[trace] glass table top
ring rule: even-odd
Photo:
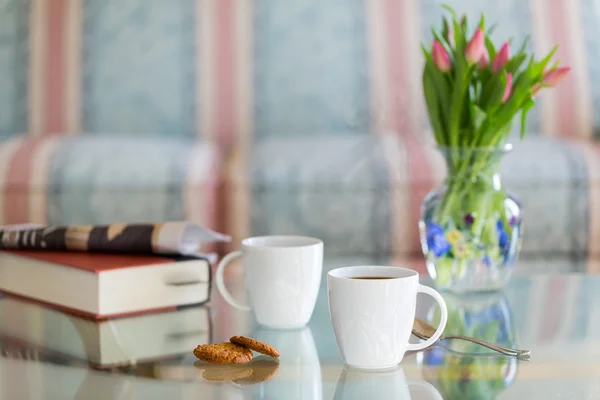
[[[446,334],[465,334],[509,346],[532,350],[530,361],[493,355],[478,346],[456,341],[445,341],[423,352],[408,353],[397,369],[381,373],[366,372],[345,368],[340,358],[329,317],[326,283],[324,278],[313,316],[307,328],[291,331],[272,331],[256,325],[251,314],[234,310],[213,289],[211,305],[203,307],[189,307],[178,311],[97,323],[6,297],[0,299],[0,399],[354,399],[370,395],[374,398],[451,399],[600,399],[600,276],[577,274],[540,274],[527,276],[517,274],[502,293],[461,297],[443,293],[450,311]],[[246,335],[265,341],[279,349],[281,356],[279,364],[266,357],[258,357],[250,364],[239,367],[207,365],[196,360],[191,351],[197,344],[226,341],[233,335]],[[429,296],[418,296],[417,316],[435,324],[437,312]],[[240,268],[231,268],[226,284],[234,294],[243,299],[244,293]],[[330,269],[345,264],[339,261],[325,263],[324,274]],[[428,285],[428,279],[422,275],[421,282]]]

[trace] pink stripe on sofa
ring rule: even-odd
[[[589,142],[573,142],[572,145],[577,147],[585,162],[588,182],[588,210],[589,229],[588,236],[588,256],[593,257],[600,255],[600,145]],[[600,269],[596,270],[599,264],[590,262],[588,264],[588,272],[593,273],[600,273]]]
[[[234,20],[234,14],[235,0],[218,0],[216,8],[216,26],[217,32],[216,36],[215,53],[216,73],[217,89],[215,93],[216,117],[216,130],[222,142],[231,143],[235,138],[235,122],[234,118],[236,114],[235,81],[234,67],[235,61]]]
[[[233,0],[196,0],[196,32],[197,54],[196,68],[197,130],[197,136],[224,144],[233,144],[244,146],[249,142],[252,129],[252,87],[253,83],[252,64],[252,6],[252,0],[239,1]]]
[[[590,112],[581,113],[585,110],[590,110],[591,98],[589,91],[584,91],[588,84],[587,61],[585,57],[584,41],[580,13],[579,0],[555,0],[548,3],[551,29],[549,33],[555,42],[560,45],[557,53],[557,57],[563,65],[571,66],[573,72],[557,87],[558,107],[558,118],[559,134],[566,136],[576,136],[591,137],[591,123]]]
[[[71,133],[79,131],[80,115],[80,84],[81,18],[81,0],[39,0],[32,4],[30,24],[29,107],[29,131],[33,136],[67,132]]]
[[[589,201],[588,209],[589,215],[589,226],[588,253],[591,257],[600,255],[600,144],[596,143],[591,143],[588,146],[594,150],[585,152],[584,155],[588,168],[587,172],[588,176],[589,193],[588,191]],[[596,272],[600,273],[600,270],[596,270],[591,272]]]
[[[218,201],[221,179],[220,169],[221,163],[221,158],[220,151],[216,148],[202,142],[197,142],[190,154],[186,182],[183,188],[183,196],[185,203],[186,219],[197,223],[203,226],[220,231],[225,230],[222,225],[223,219],[222,215],[223,207]],[[202,251],[216,251],[216,246],[206,246]]]
[[[556,136],[565,136],[590,137],[592,132],[591,101],[591,96],[589,88],[589,77],[581,17],[580,0],[555,0],[551,2],[543,0],[531,0],[535,35],[536,48],[539,58],[548,53],[555,44],[559,46],[555,59],[560,61],[562,66],[571,66],[572,72],[557,88],[543,91],[541,95],[542,123],[544,134]]]
[[[401,137],[406,150],[408,164],[410,185],[403,189],[409,191],[410,200],[408,220],[396,221],[396,223],[408,224],[408,248],[410,252],[418,253],[420,248],[418,225],[421,203],[431,188],[432,174],[423,146],[423,132],[420,126],[421,108],[420,86],[414,83],[419,82],[421,59],[418,46],[413,43],[420,33],[416,22],[419,18],[418,9],[418,3],[414,0],[386,0],[385,14],[387,30],[388,82],[388,119],[392,130]]]
[[[372,124],[372,129],[375,134],[393,135],[400,139],[392,145],[402,147],[396,149],[386,148],[386,158],[390,172],[390,215],[392,222],[392,251],[403,254],[420,252],[418,225],[421,203],[432,185],[432,171],[423,143],[426,136],[421,127],[421,114],[423,109],[420,79],[422,60],[418,42],[413,39],[420,36],[418,6],[417,0],[383,0],[366,2],[367,29],[368,35],[370,87]]]
[[[42,143],[42,139],[32,139],[23,143],[20,147],[14,154],[8,166],[7,177],[4,188],[5,192],[4,213],[4,222],[8,224],[24,223],[29,222],[29,198],[31,174],[32,160],[35,154],[37,147]]]
[[[564,317],[563,311],[565,303],[565,297],[567,281],[564,277],[558,276],[553,276],[548,278],[546,290],[546,298],[544,302],[544,315],[541,317],[543,322],[542,322],[538,340],[541,342],[550,342],[558,336]]]
[[[0,144],[0,225],[5,224],[4,216],[4,212],[7,194],[7,190],[6,188],[8,179],[8,175],[13,158],[15,154],[21,147],[26,137],[15,137],[5,141]]]
[[[60,143],[60,138],[57,136],[45,138],[37,147],[34,155],[31,160],[31,164],[28,199],[28,222],[40,224],[47,224],[47,201],[49,185],[49,171],[52,160],[57,148]]]
[[[64,29],[66,21],[65,15],[66,5],[66,0],[51,0],[46,14],[47,22],[47,30],[46,35],[47,45],[45,49],[46,65],[46,69],[44,78],[45,90],[45,119],[44,132],[62,132],[65,128],[65,101],[64,97],[65,75],[65,52]]]

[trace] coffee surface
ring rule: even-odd
[[[361,276],[357,277],[353,277],[350,279],[354,279],[371,280],[380,280],[389,279],[393,279],[393,277],[379,276]]]

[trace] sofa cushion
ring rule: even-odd
[[[217,228],[218,210],[217,194],[221,153],[208,143],[185,140],[93,137],[53,137],[41,139],[19,137],[0,143],[0,223],[34,222],[44,224],[101,224],[115,222],[150,222],[189,219],[212,228]]]
[[[414,255],[421,252],[417,225],[421,203],[429,190],[441,182],[445,174],[444,161],[433,145],[409,138],[351,136],[337,137],[322,136],[308,139],[304,137],[270,139],[258,142],[252,147],[234,150],[226,175],[228,228],[237,240],[252,235],[281,234],[302,234],[315,236],[324,240],[327,252],[337,254],[389,254]],[[566,141],[539,136],[515,143],[515,150],[504,157],[502,167],[505,187],[523,204],[525,212],[525,229],[522,254],[526,256],[559,255],[582,259],[589,252],[600,252],[594,245],[600,223],[599,196],[600,176],[589,173],[594,163],[600,164],[600,151],[593,144]]]

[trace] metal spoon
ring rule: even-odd
[[[501,345],[489,343],[478,339],[464,336],[441,336],[439,340],[450,339],[456,339],[469,341],[506,355],[522,357],[530,355],[530,350],[522,350],[509,348]],[[424,321],[417,318],[415,318],[413,325],[412,334],[423,340],[427,340],[435,333],[436,329]]]

